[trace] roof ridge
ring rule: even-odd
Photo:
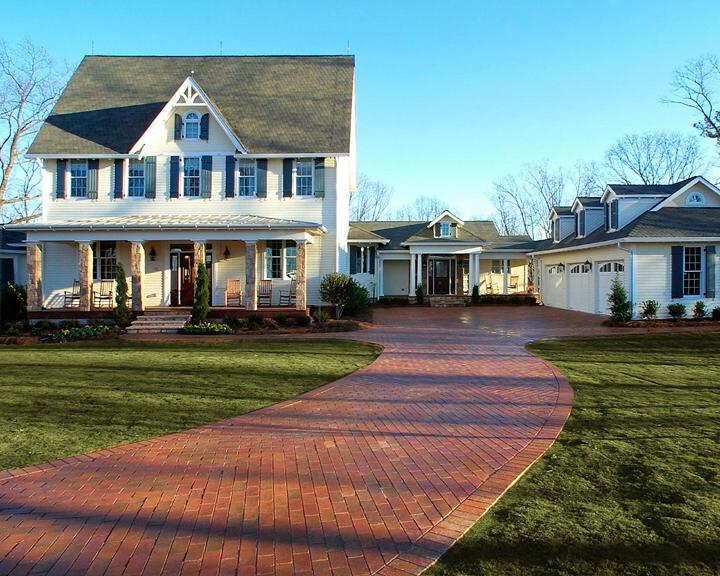
[[[355,55],[329,54],[268,54],[252,55],[248,54],[226,55],[213,54],[201,55],[184,55],[162,54],[151,55],[149,54],[142,55],[120,54],[86,54],[82,58],[130,58],[134,59],[155,58],[216,58],[220,59],[255,58],[332,58],[355,59]]]

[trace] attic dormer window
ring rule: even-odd
[[[200,139],[200,117],[197,113],[193,112],[189,112],[184,115],[183,130],[183,139]]]
[[[686,204],[689,206],[699,206],[705,204],[705,198],[702,193],[697,192],[693,192],[687,197]]]
[[[449,222],[441,222],[439,228],[439,237],[450,237],[451,235],[451,227]]]

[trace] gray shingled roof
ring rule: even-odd
[[[191,72],[196,80],[250,153],[349,153],[354,71],[354,56],[208,56],[204,57],[86,56],[73,75],[61,97],[30,147],[30,154],[102,154],[127,153]]]
[[[510,248],[517,244],[523,244],[531,240],[528,236],[500,236],[492,221],[465,221],[463,226],[457,226],[457,238],[435,238],[433,229],[428,227],[429,221],[365,221],[361,222],[351,222],[349,240],[356,239],[367,239],[368,232],[388,240],[385,249],[403,249],[406,242],[417,243],[451,243],[464,242],[477,244],[482,243],[491,243],[500,247]]]
[[[670,184],[633,185],[623,184],[608,184],[608,186],[617,195],[671,195],[683,187],[698,176],[692,176],[684,180]]]
[[[600,201],[600,197],[577,197],[576,200],[585,208],[602,208],[602,205]]]
[[[554,206],[551,210],[555,211],[558,216],[567,216],[572,215],[571,208],[571,206]]]
[[[557,243],[553,243],[551,239],[539,240],[535,246],[534,251],[540,251],[579,247],[600,242],[639,238],[703,238],[712,237],[720,239],[720,208],[690,208],[669,207],[660,209],[656,212],[648,211],[618,231],[607,233],[602,226],[584,238],[578,239],[573,234]]]

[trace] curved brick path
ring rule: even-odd
[[[588,331],[588,323],[598,324],[597,318],[580,314],[539,309],[487,308],[434,310],[382,309],[377,314],[378,327],[354,336],[384,344],[386,350],[372,366],[297,398],[247,415],[160,438],[18,471],[0,472],[0,574],[316,574],[419,574],[465,532],[487,509],[554,441],[570,411],[571,387],[545,363],[524,351],[524,341],[545,335]]]

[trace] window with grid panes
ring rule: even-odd
[[[699,296],[701,293],[702,255],[702,247],[685,247],[684,252],[684,264],[683,291],[685,296]]]

